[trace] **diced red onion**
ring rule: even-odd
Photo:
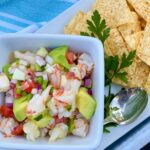
[[[92,80],[90,79],[85,79],[84,85],[86,86],[84,87],[89,87],[89,89],[92,85]]]
[[[8,91],[7,91],[6,95],[13,96],[13,90],[12,89]]]
[[[93,94],[92,90],[90,88],[88,91],[88,94],[92,96]]]
[[[12,83],[10,83],[10,88],[13,89],[15,88],[16,84]]]
[[[5,98],[5,103],[13,103],[14,97],[10,95],[6,95]]]
[[[10,108],[13,108],[13,103],[6,103],[6,106]]]
[[[37,90],[41,90],[42,88],[40,84],[37,85]]]
[[[40,56],[36,56],[35,59],[36,63],[40,66],[44,66],[46,64],[45,60],[41,57]]]

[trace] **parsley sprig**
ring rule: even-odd
[[[136,54],[136,51],[134,50],[132,51],[131,51],[127,54],[123,53],[123,54],[120,59],[118,55],[113,56],[109,56],[105,58],[105,86],[108,86],[108,95],[105,95],[105,101],[104,114],[105,118],[109,116],[110,112],[109,111],[109,106],[112,100],[115,96],[112,92],[112,80],[115,78],[117,78],[126,83],[128,82],[127,73],[125,70],[127,68],[132,64]],[[109,36],[110,32],[110,28],[106,26],[106,21],[103,19],[101,17],[98,11],[96,10],[92,13],[91,20],[87,20],[87,24],[88,32],[80,32],[81,35],[86,36],[90,36],[95,37],[102,41],[103,45],[105,41]],[[109,131],[107,128],[111,126],[116,126],[116,124],[112,123],[110,123],[104,126],[104,132],[108,133]]]
[[[89,36],[96,37],[104,43],[104,42],[109,36],[110,30],[111,29],[106,26],[106,21],[103,19],[101,17],[98,11],[96,9],[93,13],[92,18],[91,16],[91,20],[87,20],[87,22],[89,33],[85,32],[81,32],[80,34],[84,36]]]

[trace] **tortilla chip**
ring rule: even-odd
[[[135,11],[133,7],[132,7],[128,1],[127,0],[127,4],[130,10],[131,11]]]
[[[144,86],[145,89],[148,93],[150,96],[150,73],[149,73],[146,84]]]
[[[144,19],[140,18],[139,21],[140,21],[141,29],[142,30],[144,30],[146,26],[146,21]]]
[[[140,41],[140,39],[142,35],[143,32],[141,31],[139,32],[138,32],[134,34],[126,36],[124,39],[127,45],[129,50],[136,50]]]
[[[107,40],[104,44],[104,52],[106,56],[112,56],[113,54],[107,42]]]
[[[150,21],[150,0],[127,0],[130,4],[141,17],[146,21]]]
[[[119,32],[122,34],[123,38],[124,38],[129,35],[131,35],[137,32],[141,31],[141,28],[138,15],[134,12],[132,12],[132,14],[134,21],[133,19],[134,22],[133,23],[129,23],[122,25],[118,27]]]
[[[150,23],[147,23],[147,24],[144,31],[144,35],[142,35],[139,46],[138,46],[137,50],[137,54],[142,61],[146,63],[146,64],[150,66]]]
[[[128,78],[130,78],[130,82],[128,83],[128,87],[144,87],[145,84],[147,80],[149,73],[149,66],[147,65],[143,62],[137,57],[134,62],[135,64],[136,62],[136,67],[134,71],[133,69],[133,74]]]
[[[149,71],[149,66],[144,63],[137,57],[131,66],[130,66],[126,69],[128,81],[128,83],[124,83],[124,82],[117,78],[113,79],[113,83],[118,84],[124,87],[130,87],[128,88],[135,87],[144,87],[146,82],[147,82],[147,80],[149,73],[150,69]]]
[[[105,19],[107,24],[110,28],[115,28],[121,25],[128,23],[133,22],[133,17],[131,12],[127,4],[126,0],[96,0],[95,4],[94,4],[92,9],[94,10],[98,10],[101,15],[101,17]]]
[[[88,34],[89,31],[87,27],[87,20],[91,20],[91,17],[93,13],[93,11],[88,11],[90,12],[87,12],[86,16],[85,14],[81,21],[77,24],[76,25],[74,29],[77,33],[79,36],[80,32],[87,32]]]
[[[81,21],[85,14],[81,11],[79,11],[74,18],[70,21],[68,25],[65,26],[64,31],[65,34],[72,34],[72,32],[75,32],[74,29],[76,25],[77,24]]]
[[[117,28],[113,29],[110,30],[110,35],[107,40],[106,39],[108,46],[109,44],[109,48],[110,48],[113,55],[117,55],[120,56],[124,53],[128,53],[129,50],[128,49],[125,42],[124,41],[122,37]]]

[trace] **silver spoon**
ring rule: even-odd
[[[148,102],[148,95],[146,91],[144,89],[140,88],[132,88],[124,90],[121,91],[115,96],[110,104],[110,113],[109,117],[107,117],[104,121],[104,125],[111,122],[116,123],[120,125],[130,124],[131,123],[142,113],[146,106]]]

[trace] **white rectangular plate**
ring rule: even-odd
[[[87,12],[91,7],[94,1],[95,0],[87,0],[85,3],[85,0],[80,0],[80,1],[68,9],[58,16],[52,20],[47,24],[39,30],[38,29],[37,33],[45,34],[43,33],[63,34],[64,27],[78,11],[81,10],[85,12]],[[117,140],[118,139],[124,135],[139,124],[150,116],[150,96],[149,98],[149,102],[145,110],[144,111],[137,120],[133,123],[129,125],[121,126],[119,126],[115,128],[110,128],[111,133],[109,134],[103,134],[103,136],[102,140],[98,149],[103,149],[107,147]],[[114,90],[116,90],[116,87],[114,87]]]

